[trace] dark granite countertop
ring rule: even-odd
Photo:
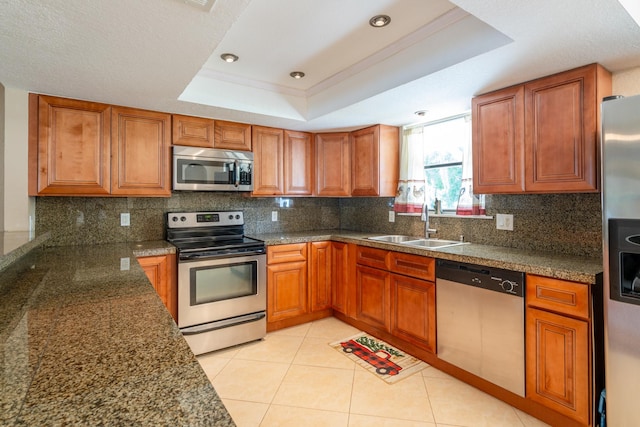
[[[438,249],[431,249],[374,241],[366,238],[382,234],[380,233],[366,233],[338,230],[320,230],[314,231],[290,233],[256,234],[251,236],[265,241],[267,245],[273,245],[313,241],[332,240],[389,250],[415,254],[462,262],[472,263],[551,277],[561,279],[592,284],[597,282],[598,277],[603,271],[602,259],[596,258],[588,258],[551,253],[531,251],[504,247],[481,245],[472,243]]]
[[[171,425],[234,426],[233,422],[177,327],[137,262],[131,260],[129,270],[121,270],[121,259],[161,253],[173,250],[164,242],[143,243],[77,247],[36,248],[7,267],[0,274],[0,371],[0,425]]]

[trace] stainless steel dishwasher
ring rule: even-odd
[[[444,260],[437,260],[436,271],[437,347],[437,356],[441,359],[521,396],[525,395],[524,293],[524,273]]]

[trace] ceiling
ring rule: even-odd
[[[0,81],[4,86],[36,92],[134,107],[298,130],[324,131],[356,129],[377,123],[400,125],[440,118],[469,110],[471,96],[597,61],[613,72],[640,66],[640,28],[617,0],[451,0],[135,0],[50,0],[43,2],[20,0],[0,0]],[[367,21],[377,13],[391,16],[390,26],[373,29]],[[230,51],[241,58],[235,63],[222,62],[220,54]],[[290,71],[302,71],[307,75],[298,81],[289,76]],[[428,110],[423,118],[413,115],[416,110]]]

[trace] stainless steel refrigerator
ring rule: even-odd
[[[602,193],[604,294],[606,416],[606,425],[610,427],[629,427],[640,426],[640,96],[602,101]]]

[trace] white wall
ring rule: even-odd
[[[34,218],[35,208],[35,199],[28,197],[28,92],[21,90],[0,86],[0,115],[3,119],[4,127],[0,126],[0,184],[0,231],[31,231],[30,223],[35,223],[29,219]]]
[[[614,95],[631,96],[640,94],[640,67],[613,74],[612,84],[613,88],[612,92]]]

